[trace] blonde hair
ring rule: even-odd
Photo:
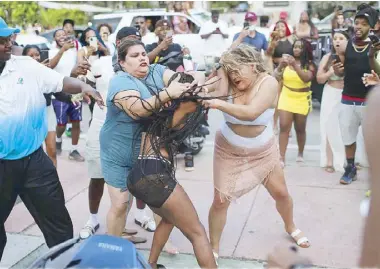
[[[242,65],[254,65],[257,73],[266,73],[270,74],[269,68],[264,61],[263,56],[262,58],[261,52],[257,51],[254,47],[246,44],[240,44],[240,45],[223,53],[220,60],[221,65],[227,73],[236,72],[240,74],[240,70]]]

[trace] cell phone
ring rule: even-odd
[[[98,46],[98,41],[96,37],[90,37],[89,41],[89,45],[92,47],[96,49],[97,52]]]
[[[375,34],[372,33],[367,37],[371,40],[372,44],[378,43],[380,40]]]
[[[140,30],[140,25],[139,24],[135,24],[134,26],[139,32]]]
[[[41,50],[40,57],[40,61],[42,62],[46,60],[47,59],[49,59],[49,50]]]
[[[339,56],[335,53],[332,54],[332,59],[336,61],[336,63],[340,63],[341,61]]]
[[[249,27],[249,23],[248,22],[244,22],[243,27],[245,29]]]
[[[168,38],[173,36],[173,31],[169,30],[171,31],[168,31],[166,34],[167,39]]]

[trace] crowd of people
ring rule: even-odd
[[[111,202],[107,217],[107,234],[126,238],[134,243],[144,243],[147,239],[136,236],[137,231],[125,228],[128,214],[136,197],[135,223],[154,234],[149,263],[156,269],[159,256],[162,251],[177,255],[178,250],[169,240],[171,232],[175,226],[191,241],[200,268],[216,268],[220,251],[219,244],[227,218],[227,213],[230,203],[263,184],[274,200],[287,232],[299,247],[307,248],[311,245],[307,237],[296,225],[293,218],[293,201],[288,191],[283,169],[286,165],[286,151],[293,124],[296,132],[298,148],[297,162],[304,162],[307,119],[311,109],[311,82],[315,79],[324,86],[320,120],[321,128],[321,165],[328,172],[342,171],[341,184],[350,184],[357,179],[356,141],[365,113],[367,95],[373,86],[380,83],[380,64],[377,59],[380,43],[375,30],[379,21],[379,13],[366,3],[358,6],[351,33],[343,24],[339,13],[334,24],[332,51],[325,55],[317,67],[313,59],[312,41],[318,38],[318,32],[306,12],[302,13],[299,22],[291,32],[285,17],[275,24],[270,40],[256,30],[258,19],[254,12],[246,12],[243,30],[235,35],[229,49],[223,52],[222,41],[228,38],[226,27],[220,20],[218,12],[212,12],[212,20],[204,24],[200,31],[201,38],[212,44],[218,60],[210,75],[194,70],[195,65],[184,66],[183,56],[192,54],[187,47],[173,43],[173,36],[187,31],[187,22],[174,20],[176,25],[165,19],[157,21],[153,30],[159,41],[145,45],[142,38],[148,33],[145,18],[140,17],[134,22],[140,27],[123,27],[116,34],[116,41],[114,45],[107,39],[114,30],[107,24],[85,29],[78,40],[74,35],[74,20],[64,20],[62,27],[54,32],[54,41],[48,55],[44,55],[38,46],[30,45],[19,48],[13,38],[20,30],[8,27],[4,20],[0,18],[0,89],[3,93],[0,98],[0,132],[0,259],[6,243],[5,223],[15,203],[17,196],[21,198],[43,233],[48,246],[52,247],[73,237],[73,228],[57,173],[57,154],[62,154],[62,137],[70,124],[71,145],[68,156],[70,160],[87,163],[89,182],[88,200],[89,217],[80,233],[81,238],[88,238],[99,229],[98,210],[106,184]],[[202,122],[209,109],[220,110],[224,116],[223,123],[215,138],[213,166],[214,197],[209,213],[209,238],[189,197],[176,179],[175,157],[179,146]],[[82,124],[89,124],[84,154],[78,147]],[[81,123],[83,102],[88,102],[91,113],[91,122]],[[188,168],[193,166],[192,155],[184,164]],[[146,205],[154,212],[152,219]]]

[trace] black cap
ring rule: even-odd
[[[137,28],[133,27],[122,27],[118,32],[116,36],[116,40],[120,40],[126,37],[133,35],[141,37],[141,35]]]
[[[379,16],[379,12],[377,11],[373,8],[369,6],[362,6],[361,9],[358,10],[355,16],[355,20],[358,17],[362,17],[366,18],[371,28],[373,28],[376,24],[378,20]]]

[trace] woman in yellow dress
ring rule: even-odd
[[[280,117],[280,133],[279,140],[280,152],[282,160],[282,166],[285,166],[285,156],[289,138],[289,134],[294,121],[298,146],[298,153],[297,162],[303,162],[303,153],[306,140],[306,127],[307,117],[311,109],[311,90],[310,88],[313,77],[315,76],[316,68],[313,62],[312,48],[310,43],[304,39],[298,39],[293,45],[293,55],[284,55],[278,67],[276,68],[275,73],[276,78],[283,80],[283,85],[278,104],[278,108]]]

